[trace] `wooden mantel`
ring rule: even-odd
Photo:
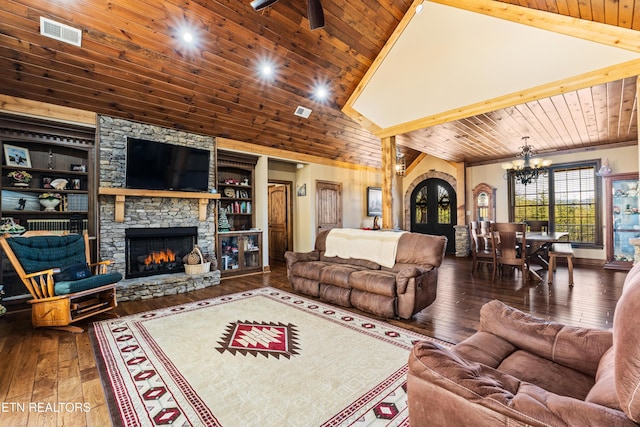
[[[206,221],[206,216],[207,206],[210,200],[220,198],[220,194],[196,192],[157,190],[129,189],[127,188],[100,187],[98,191],[99,195],[115,195],[115,222],[124,222],[124,209],[126,197],[157,197],[172,198],[195,199],[199,199],[199,221]]]

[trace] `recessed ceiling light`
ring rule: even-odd
[[[322,84],[315,86],[314,93],[314,98],[319,101],[323,101],[327,99],[329,95],[329,91],[326,85]]]
[[[316,91],[316,96],[321,99],[325,99],[327,95],[327,92],[326,88],[322,87],[318,87]]]
[[[260,68],[260,72],[262,76],[267,77],[268,77],[272,76],[274,71],[272,65],[268,63],[263,63]]]
[[[271,58],[264,57],[259,59],[256,66],[256,72],[259,78],[265,81],[271,81],[275,79],[278,73],[278,69],[277,62]]]
[[[185,42],[190,43],[192,43],[194,39],[193,34],[187,31],[182,34],[182,38]]]
[[[202,31],[195,25],[187,21],[175,22],[174,34],[173,35],[180,48],[189,51],[198,49],[201,42],[201,37]]]

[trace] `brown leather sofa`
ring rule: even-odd
[[[477,333],[449,349],[431,342],[418,342],[409,356],[408,391],[409,417],[411,426],[449,426],[454,425],[499,426],[636,426],[640,418],[640,302],[640,263],[630,271],[615,310],[612,330],[602,330],[568,326],[533,317],[495,300],[483,306],[480,315],[480,328]]]
[[[386,318],[401,318],[408,319],[432,303],[436,299],[437,271],[443,260],[447,241],[446,237],[404,232],[398,240],[395,261],[392,267],[385,267],[375,262],[364,259],[333,257],[325,256],[328,231],[318,233],[315,243],[315,250],[304,253],[287,252],[285,256],[287,264],[287,274],[292,287],[297,291],[336,305],[351,307]]]

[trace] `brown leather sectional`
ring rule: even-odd
[[[480,310],[480,331],[451,348],[427,341],[417,342],[410,355],[407,387],[410,422],[411,426],[540,426],[637,426],[640,418],[640,263],[628,274],[615,310],[612,329],[604,330],[565,325],[529,315],[495,300],[484,305]]]
[[[436,297],[438,268],[441,264],[444,256],[447,241],[446,237],[411,233],[403,233],[398,242],[394,267],[384,267],[375,262],[363,259],[332,257],[325,257],[327,230],[317,234],[314,251],[303,253],[289,252],[285,254],[288,278],[293,288],[298,292],[315,297],[332,304],[347,307],[354,307],[365,312],[386,318],[398,318],[408,319],[431,304]]]

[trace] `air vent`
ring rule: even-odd
[[[294,115],[305,118],[308,118],[310,115],[312,111],[313,110],[300,106],[298,106],[294,113]]]
[[[40,30],[42,35],[61,41],[78,46],[81,46],[82,31],[80,30],[44,17],[40,17]]]

